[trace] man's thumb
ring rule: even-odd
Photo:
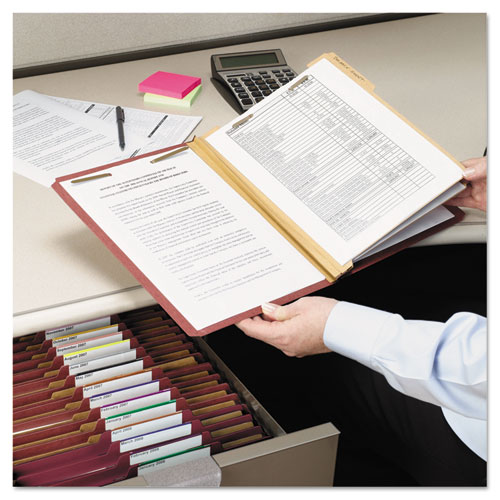
[[[292,318],[291,310],[290,306],[280,306],[276,304],[269,303],[264,303],[261,307],[263,313],[268,319],[276,321],[283,321]]]

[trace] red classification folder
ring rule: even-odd
[[[17,352],[21,356],[31,355],[35,359],[19,361],[18,368],[29,368],[14,374],[13,397],[13,466],[16,485],[79,486],[96,486],[108,484],[155,469],[163,468],[266,438],[265,433],[254,421],[247,408],[222,378],[169,317],[155,307],[138,313],[114,315],[128,329],[108,331],[106,326],[71,333],[39,342],[35,335],[28,336],[19,343],[31,342]],[[97,326],[90,322],[83,322],[85,326]]]
[[[159,305],[155,305],[131,311],[103,317],[96,318],[73,324],[58,327],[15,338],[13,344],[13,352],[16,353],[28,350],[49,340],[57,338],[66,338],[78,333],[92,331],[98,331],[119,324],[126,324],[127,327],[138,326],[150,323],[151,320],[160,321],[167,318],[166,313],[161,309]]]
[[[123,329],[112,333],[106,333],[90,337],[86,339],[79,339],[75,341],[63,343],[54,346],[52,340],[45,341],[40,349],[36,351],[26,351],[14,356],[14,361],[13,371],[16,373],[37,368],[42,363],[53,360],[56,356],[76,351],[127,339],[131,339],[133,335],[130,330]]]
[[[109,396],[105,399],[99,394],[93,402],[89,399],[76,403],[67,403],[61,411],[54,411],[24,419],[14,422],[14,443],[21,444],[36,440],[30,439],[31,435],[47,437],[58,433],[58,429],[63,425],[80,423],[86,420],[93,421],[102,418],[109,418],[126,411],[130,411],[150,405],[170,402],[178,396],[178,389],[172,390],[172,382],[166,377],[160,378],[152,372],[153,381],[134,386],[137,381],[137,377],[132,377],[127,380],[125,389],[121,393],[115,390],[115,395],[119,395],[120,402],[108,402]],[[182,375],[191,374],[203,376],[210,370],[211,366],[196,373],[193,368],[178,370]],[[179,403],[174,403],[170,408],[173,413],[180,409]],[[200,377],[195,377],[194,384]],[[182,397],[179,401],[185,401]]]
[[[131,370],[116,378],[121,381],[125,387],[133,387],[147,379],[152,381],[147,385],[140,386],[149,394],[159,391],[173,384],[180,387],[190,385],[190,381],[195,381],[202,377],[210,376],[213,372],[212,366],[208,363],[202,363],[169,371],[170,379],[166,377],[160,367],[156,367],[151,370],[143,370],[143,359],[117,367]],[[43,408],[41,414],[39,408],[23,408],[14,413],[14,433],[26,432],[31,429],[53,425],[79,418],[87,418],[81,414],[90,411],[90,400],[65,402],[63,407],[59,404]],[[113,380],[104,374],[97,376],[98,383],[103,385]],[[108,415],[110,411],[114,411],[114,405],[105,404],[101,407],[103,414]],[[121,406],[130,406],[130,402],[126,404],[122,402]],[[101,370],[108,374],[111,369]]]
[[[15,463],[21,461],[28,459],[34,459],[77,447],[94,443],[96,439],[108,439],[112,442],[119,440],[128,443],[127,438],[134,438],[134,442],[145,432],[152,434],[159,432],[164,429],[170,428],[181,423],[192,422],[193,425],[198,425],[199,421],[196,420],[192,421],[192,412],[178,412],[180,413],[169,414],[142,422],[137,423],[111,431],[107,431],[104,419],[101,419],[84,427],[83,432],[72,432],[68,434],[60,434],[57,439],[44,439],[40,442],[30,443],[18,446],[14,448],[13,458]],[[251,415],[249,415],[234,418],[234,425],[252,421]],[[219,429],[222,424],[215,424],[213,430]]]
[[[260,307],[256,307],[239,315],[227,319],[202,330],[198,331],[187,321],[183,315],[156,287],[119,247],[71,197],[62,187],[60,183],[65,180],[76,179],[97,174],[102,170],[126,165],[131,161],[164,153],[184,147],[185,143],[163,149],[127,160],[87,170],[83,172],[56,179],[56,183],[52,186],[61,197],[103,242],[161,306],[188,335],[195,336],[204,335],[232,324],[243,318],[260,314]],[[329,281],[326,280],[281,298],[276,302],[285,303],[329,285]]]
[[[37,364],[37,367],[14,374],[14,383],[23,382],[43,377],[45,373],[53,371],[58,369],[65,365],[70,366],[70,373],[72,373],[72,366],[76,365],[80,365],[85,362],[89,363],[97,359],[134,350],[139,348],[139,342],[134,338],[127,339],[100,346],[82,351],[71,352],[67,354],[63,354],[57,355],[51,360]],[[73,374],[77,370],[73,368]],[[99,364],[95,361],[94,365]]]
[[[45,389],[67,387],[64,381],[67,377],[76,377],[70,374],[68,365],[63,365],[59,369],[46,371],[43,372],[43,376],[35,378],[32,377],[33,373],[23,372],[14,375],[14,383],[13,392],[15,396]],[[193,350],[193,344],[186,341],[186,336],[183,334],[175,334],[180,330],[177,328],[167,328],[155,337],[150,337],[151,334],[138,335],[134,338],[144,345],[151,343],[148,347],[152,354],[156,358],[163,356],[163,360],[173,356],[173,353],[180,351]],[[153,359],[149,356],[144,357],[144,365],[140,368],[145,368],[154,364]],[[86,375],[76,376],[77,379],[86,379],[88,383],[90,375]],[[123,374],[118,368],[115,373],[119,372]],[[156,338],[153,343],[150,338]],[[90,367],[87,371],[91,371]]]
[[[67,421],[75,415],[109,403],[109,402],[124,401],[128,398],[160,391],[171,386],[170,379],[162,378],[138,385],[133,385],[132,376],[120,380],[123,388],[110,392],[102,392],[90,397],[83,398],[83,390],[75,391],[72,397],[46,404],[41,407],[31,407],[17,413],[14,417],[14,433],[23,432],[58,423]],[[231,392],[227,382],[195,390],[182,394],[190,408],[194,410],[207,406],[205,400],[214,400],[225,397]],[[171,398],[174,399],[182,395],[178,388],[172,387],[171,392]],[[107,414],[106,409],[100,414]]]
[[[101,394],[128,388],[130,387],[148,389],[147,384],[151,384],[151,387],[155,387],[159,384],[165,385],[170,383],[161,368],[156,367],[151,370],[141,370],[134,373],[99,381],[95,384],[80,386],[61,391],[49,400],[36,401],[32,404],[25,405],[14,409],[13,416],[15,432],[33,427],[28,421],[41,417],[57,422],[60,414],[68,410],[73,411],[85,411],[91,409],[92,399],[98,400]],[[139,389],[134,389],[134,393],[140,392]]]
[[[87,474],[87,470],[94,471],[99,470],[101,464],[112,468],[124,453],[132,455],[126,466],[140,463],[158,453],[168,452],[164,449],[159,449],[158,444],[171,443],[185,438],[172,436],[189,435],[194,430],[200,430],[199,424],[195,424],[195,429],[182,424],[172,431],[156,433],[152,438],[155,443],[153,449],[147,446],[124,451],[120,441],[110,442],[108,433],[104,439],[100,439],[95,443],[85,447],[81,447],[43,457],[36,460],[28,460],[23,463],[14,465],[14,476],[18,485],[45,485],[49,479],[48,473],[55,471],[57,481],[62,479],[64,472],[61,468],[71,464],[66,470],[70,477]],[[230,449],[256,440],[263,439],[267,437],[260,427],[249,425],[248,416],[243,423],[234,424],[234,420],[211,430],[221,435],[217,439],[228,442],[223,445],[223,449]],[[232,394],[218,400],[218,405],[213,400],[210,405],[195,411],[191,409],[193,416],[198,412],[205,423],[209,422],[212,417],[219,415],[225,411],[229,411],[229,415],[240,408],[246,414],[246,407],[242,405],[236,405],[238,398],[236,394]],[[173,402],[177,408],[186,408],[186,401],[182,399]],[[204,443],[210,442],[214,438],[203,429]],[[222,399],[233,404],[226,410],[221,407]],[[119,480],[116,476],[108,477],[109,472],[105,472],[108,483]],[[229,429],[230,434],[224,435],[224,428],[232,425]],[[80,485],[100,485],[100,483],[83,483]],[[185,448],[192,446],[193,442],[187,442]],[[136,468],[131,474],[136,475]],[[138,441],[144,443],[143,439]],[[78,465],[83,462],[82,467]]]
[[[253,426],[253,421],[250,414],[245,414],[219,422],[203,425],[200,420],[190,420],[193,415],[192,410],[188,412],[182,411],[176,414],[171,414],[158,419],[136,424],[125,428],[130,437],[119,441],[121,428],[114,431],[105,430],[105,424],[101,423],[99,427],[89,432],[76,436],[64,436],[55,442],[52,441],[31,446],[22,447],[14,451],[14,471],[17,476],[32,472],[56,467],[69,462],[74,463],[109,453],[109,449],[112,445],[116,453],[122,453],[147,447],[181,437],[206,431],[214,432],[214,436],[224,433],[221,429],[239,426],[237,430]],[[202,418],[211,418],[223,414],[227,410],[220,410],[212,411],[208,410]],[[186,422],[168,427],[168,420],[177,417]],[[143,430],[148,427],[155,429],[145,434],[134,434],[134,427]],[[185,408],[186,402],[180,401],[175,404]]]
[[[124,340],[128,338],[134,338],[143,343],[154,338],[167,338],[181,333],[180,328],[171,319],[167,318],[164,312],[156,312],[155,317],[138,322],[128,322],[129,329],[125,323],[120,323],[85,331],[73,333],[58,337],[45,340],[41,343],[36,342],[14,353],[13,357],[14,361],[13,368],[14,375],[35,368],[47,366],[46,362],[54,359],[55,355],[80,349],[84,349],[93,345],[101,345],[117,340]]]
[[[107,373],[103,379],[128,373],[153,366],[155,363],[150,356],[145,356],[137,359],[138,350],[133,350],[130,355],[136,358],[137,363],[129,362],[128,361],[112,364],[109,369],[95,370],[91,368],[87,371],[79,375],[70,375],[70,368],[67,364],[52,372],[45,372],[44,376],[23,382],[19,382],[13,386],[14,399],[22,395],[27,395],[49,390],[60,390],[78,385],[89,384],[102,374]],[[189,350],[189,344],[172,346],[169,351],[174,354],[176,351]]]
[[[119,162],[58,178],[52,187],[189,336],[204,335],[259,313],[263,300],[284,304],[324,287],[459,221],[464,213],[454,208],[435,211],[463,189],[463,165],[375,94],[374,85],[334,53],[321,55],[299,76],[239,117],[206,137]],[[253,139],[268,134],[276,139],[265,145]],[[140,198],[146,205],[140,214],[132,205]],[[280,102],[278,123],[272,117],[275,104]],[[305,113],[296,115],[298,98]],[[118,213],[114,208],[119,205],[126,211]],[[340,109],[336,103],[339,98],[344,104]],[[320,99],[325,105],[317,109]]]
[[[18,383],[13,386],[13,394],[15,398],[19,396],[50,389],[60,389],[71,387],[75,387],[81,385],[88,385],[92,383],[111,378],[128,374],[151,367],[155,364],[150,356],[135,358],[138,353],[136,349],[130,353],[135,360],[116,363],[104,368],[94,369],[75,375],[70,375],[70,367],[66,365],[53,372],[45,373],[43,377]]]
[[[113,409],[107,404],[107,417],[101,416],[101,408],[97,407],[87,412],[83,412],[77,420],[72,419],[57,425],[46,426],[14,435],[13,444],[15,449],[42,441],[47,442],[69,433],[86,432],[90,429],[88,424],[96,423],[102,420],[105,426],[105,430],[114,429],[124,425],[129,425],[145,420],[175,413],[176,408],[175,398],[179,396],[178,390],[182,395],[182,389],[178,386],[173,390],[165,391],[160,383],[160,390],[152,395],[139,396],[131,400],[120,401],[119,407],[121,412],[118,416],[110,415]],[[217,383],[220,379],[219,373],[197,379],[190,382],[185,382],[191,390],[196,390],[200,382],[209,378]],[[134,403],[144,405],[144,408],[130,410],[126,413],[124,409]],[[228,409],[223,409],[225,413]]]
[[[129,465],[135,457],[131,455],[127,457],[122,455],[117,461],[117,465],[110,470],[104,470],[53,483],[54,486],[101,486],[154,471],[214,454],[267,438],[260,427],[256,426],[216,438],[214,438],[207,432],[167,443],[163,446],[158,447],[162,453],[170,453],[169,449],[180,449],[180,451],[137,465]],[[191,447],[196,442],[202,443],[197,447]],[[179,455],[182,455],[183,460],[179,461]],[[204,449],[206,453],[197,453]]]
[[[150,448],[136,450],[120,454],[118,443],[113,443],[110,447],[107,454],[88,460],[83,460],[70,465],[65,465],[55,468],[49,468],[50,472],[35,471],[17,475],[16,484],[27,486],[102,486],[126,479],[151,470],[168,466],[168,458],[176,454],[198,449],[201,445],[209,447],[209,454],[213,454],[265,438],[263,431],[259,426],[249,428],[216,438],[212,437],[208,431],[186,437],[174,439]]]
[[[143,346],[127,350],[127,346],[138,346],[138,339],[132,337],[130,344],[123,344],[117,347],[120,351],[105,357],[105,350],[99,352],[104,356],[81,362],[64,362],[64,358],[58,356],[52,361],[47,362],[48,367],[29,370],[14,375],[14,395],[22,394],[35,390],[42,390],[48,388],[58,389],[61,384],[53,382],[69,376],[76,375],[76,379],[85,379],[88,384],[90,375],[79,375],[98,370],[106,366],[120,365],[129,361],[145,358],[151,358],[153,364],[160,365],[166,370],[169,366],[167,362],[178,358],[185,358],[191,356],[197,359],[202,355],[192,352],[194,344],[185,342],[183,337],[169,334],[169,338],[164,339],[156,345],[148,348],[152,354],[149,356]]]

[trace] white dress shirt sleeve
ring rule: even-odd
[[[355,360],[382,374],[393,388],[409,396],[441,406],[466,417],[483,420],[487,419],[487,351],[486,318],[470,313],[456,313],[446,323],[404,320],[401,316],[346,302],[339,302],[333,309],[326,323],[323,338],[325,345],[331,350]]]

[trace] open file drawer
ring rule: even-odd
[[[170,472],[166,469],[129,479],[109,485],[110,487],[123,486],[129,487],[194,485],[198,486],[213,485],[214,475],[218,477],[217,484],[224,486],[331,486],[333,480],[339,432],[329,423],[286,434],[282,428],[219,357],[203,338],[191,338],[199,350],[222,377],[240,397],[241,401],[246,404],[257,422],[271,438],[251,444],[216,454],[209,459],[213,477],[205,484],[198,478],[198,482],[189,482],[190,469],[199,476],[196,462],[188,462],[182,466],[182,479],[181,483],[171,474],[181,470],[178,466],[172,467]]]
[[[220,470],[220,486],[332,486],[336,460],[339,432],[330,422],[287,434],[268,412],[202,338],[194,338],[199,348],[213,364],[246,403],[260,424],[272,438],[232,450],[217,454],[212,457],[216,465]],[[161,479],[150,477],[136,477],[109,486],[112,487],[146,487],[150,485],[161,486]]]

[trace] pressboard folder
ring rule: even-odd
[[[324,276],[310,285],[274,299],[274,303],[283,304],[328,286],[341,277],[362,269],[401,250],[434,233],[454,224],[463,218],[463,212],[453,207],[448,207],[452,217],[403,241],[361,260],[340,263],[286,214],[258,188],[253,184],[218,151],[207,140],[214,131],[204,137],[195,137],[192,141],[137,157],[58,178],[52,187],[68,205],[100,239],[187,334],[193,336],[205,335],[248,317],[261,314],[260,304],[198,329],[185,318],[186,311],[180,310],[165,296],[143,271],[98,224],[88,213],[85,206],[81,206],[63,184],[68,181],[82,181],[101,177],[98,173],[103,170],[123,169],[141,159],[169,152],[173,155],[188,148],[193,152],[249,204],[259,213]],[[307,66],[311,67],[319,61],[325,60],[346,75],[386,108],[401,121],[417,132],[419,136],[463,170],[463,166],[441,147],[419,130],[374,93],[374,85],[335,54],[329,53],[321,56]],[[294,83],[288,84],[291,90],[305,79],[299,76]],[[252,114],[232,125],[238,125]],[[457,185],[464,184],[458,179]]]

